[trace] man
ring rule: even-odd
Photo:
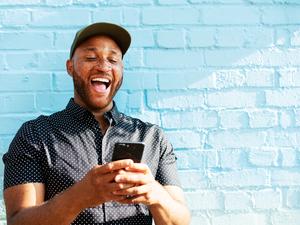
[[[123,74],[123,57],[129,47],[131,40],[129,33],[123,28],[113,24],[105,23],[95,23],[84,28],[77,32],[70,50],[70,58],[66,64],[68,74],[72,77],[74,85],[74,99],[70,100],[65,110],[53,114],[49,116],[41,116],[34,120],[26,122],[20,129],[11,144],[9,150],[2,158],[5,164],[4,191],[8,225],[47,225],[84,224],[152,224],[152,216],[156,225],[169,224],[189,224],[190,217],[177,176],[176,167],[176,160],[172,147],[158,127],[127,116],[118,111],[112,99],[122,84]],[[138,141],[146,143],[142,163],[135,163],[129,159],[111,162],[114,144],[121,141]]]

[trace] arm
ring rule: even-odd
[[[54,225],[58,224],[62,225],[66,225],[71,223],[83,209],[96,206],[108,201],[120,201],[122,197],[113,195],[112,192],[124,188],[132,187],[133,185],[113,182],[115,176],[122,173],[123,169],[131,164],[132,160],[121,160],[101,166],[96,166],[89,171],[83,179],[66,190],[48,201],[44,201],[45,189],[45,185],[41,183],[30,183],[18,185],[8,188],[4,192],[4,197],[6,208],[8,225]]]
[[[115,191],[114,194],[124,196],[128,195],[133,196],[129,199],[122,199],[119,203],[131,204],[135,204],[140,203],[148,205],[156,225],[164,225],[168,224],[173,225],[188,225],[190,222],[190,214],[185,202],[182,190],[176,186],[163,186],[156,181],[152,175],[150,170],[147,165],[135,163],[129,168],[127,168],[127,172],[116,176],[114,181],[123,183],[134,184],[134,186],[126,189]]]

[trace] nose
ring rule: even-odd
[[[103,59],[98,59],[100,60],[97,60],[96,66],[95,64],[96,69],[103,71],[109,71],[113,68],[112,67],[111,63],[107,60]]]

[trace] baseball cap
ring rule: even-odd
[[[121,50],[123,57],[130,45],[131,41],[131,37],[128,31],[122,27],[118,25],[112,23],[102,22],[97,22],[99,23],[94,23],[87,26],[79,30],[76,34],[72,43],[70,51],[70,58],[72,58],[76,48],[83,42],[87,39],[93,36],[98,35],[104,35],[108,36],[114,40],[117,44]]]

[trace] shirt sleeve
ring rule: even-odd
[[[39,147],[37,135],[34,129],[32,122],[27,122],[23,124],[10,144],[8,152],[3,155],[4,169],[4,189],[13,186],[20,184],[29,183],[44,183],[44,180],[41,163],[40,149]]]
[[[156,177],[156,179],[160,184],[165,185],[172,185],[181,187],[181,186],[178,174],[176,161],[177,161],[176,155],[175,155],[173,147],[169,141],[167,139],[163,132],[160,129],[160,135],[161,139],[160,144],[160,158],[157,172]]]

